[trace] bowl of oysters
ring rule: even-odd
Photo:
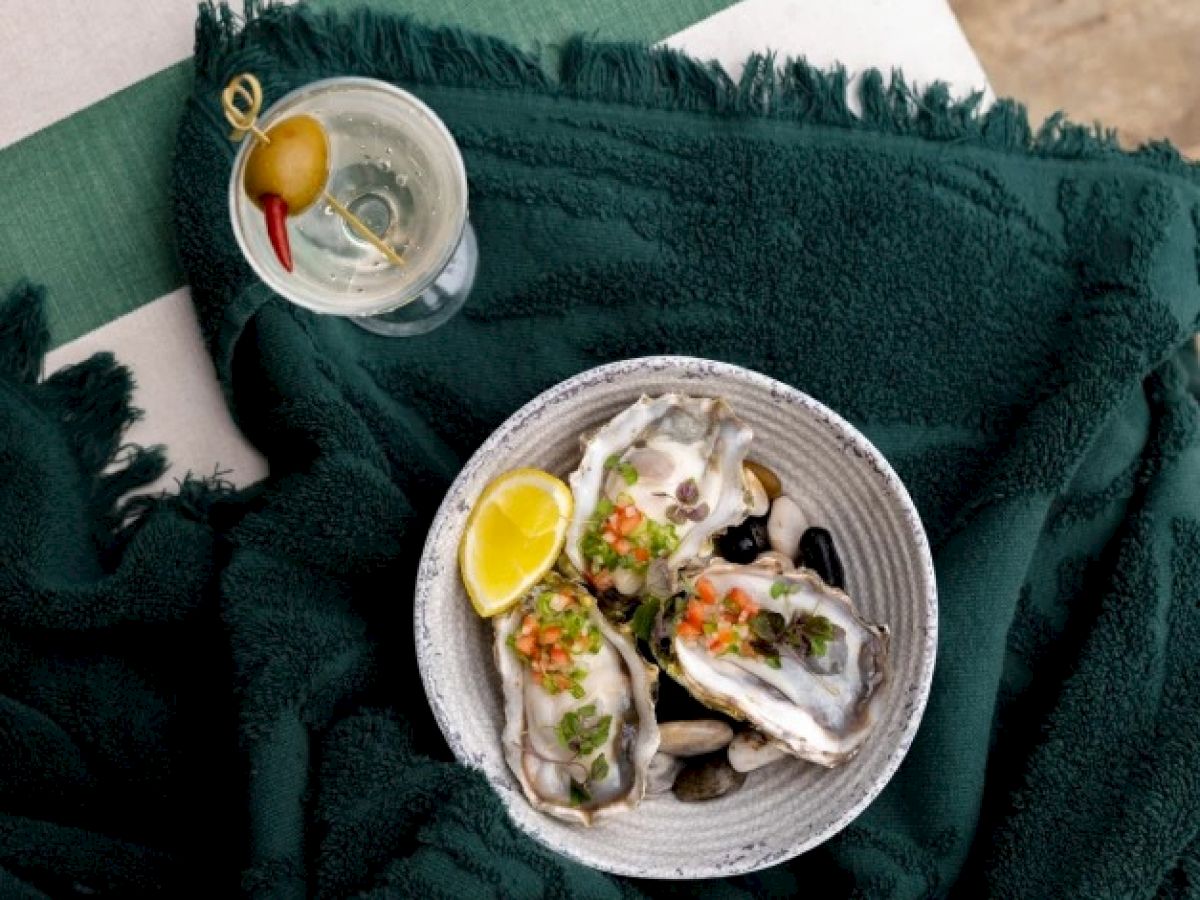
[[[449,490],[428,536],[418,576],[415,607],[416,645],[424,686],[438,722],[457,759],[484,772],[516,825],[554,851],[594,868],[635,877],[678,879],[732,876],[771,866],[815,847],[849,824],[879,794],[900,764],[916,732],[929,692],[936,652],[937,598],[931,555],[919,517],[898,476],[865,437],[818,401],[776,380],[735,365],[687,357],[647,357],[604,365],[558,384],[515,413],[477,451]]]

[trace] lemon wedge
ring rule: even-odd
[[[462,579],[476,611],[483,617],[492,617],[509,609],[548,572],[561,551],[573,507],[572,493],[564,482],[549,473],[533,468],[521,468],[505,473],[486,487],[469,515],[459,550],[459,562]]]

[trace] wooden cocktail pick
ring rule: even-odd
[[[261,84],[252,73],[243,73],[234,77],[223,90],[221,100],[225,117],[232,127],[231,140],[242,141],[249,133],[256,143],[246,162],[243,181],[248,195],[264,212],[269,239],[281,264],[289,273],[294,269],[285,219],[290,215],[298,215],[320,197],[360,235],[395,265],[405,265],[401,256],[346,207],[326,190],[329,172],[329,141],[322,124],[310,115],[297,115],[282,119],[264,132],[256,123],[263,99]]]

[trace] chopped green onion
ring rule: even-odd
[[[674,524],[667,523],[660,524],[648,518],[645,520],[649,537],[649,549],[653,557],[660,557],[668,555],[678,548],[679,541]]]
[[[793,593],[798,590],[798,586],[782,580],[772,583],[769,592],[771,597],[777,599],[784,595]]]

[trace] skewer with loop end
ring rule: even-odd
[[[242,73],[231,80],[222,92],[221,99],[225,118],[233,128],[230,134],[230,139],[235,142],[243,140],[247,133],[252,133],[256,139],[266,144],[270,144],[270,138],[256,124],[258,114],[262,107],[263,95],[260,81],[252,73]],[[245,101],[246,105],[244,109],[237,104],[238,99]]]
[[[262,84],[254,74],[247,72],[233,77],[221,93],[221,102],[225,118],[232,127],[230,139],[236,142],[242,141],[248,133],[253,135],[254,139],[265,144],[271,144],[270,137],[258,127],[257,120],[263,101]],[[404,266],[405,262],[395,249],[381,239],[358,217],[322,187],[321,196],[329,205],[353,230],[385,256],[393,265]]]

